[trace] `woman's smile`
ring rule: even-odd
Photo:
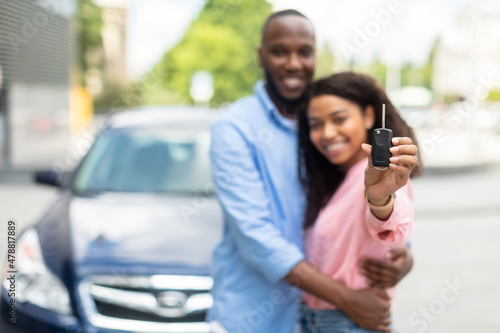
[[[323,146],[324,150],[330,155],[335,155],[341,153],[348,143],[348,139],[343,141],[331,143],[328,144]]]

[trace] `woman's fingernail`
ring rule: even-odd
[[[399,160],[399,158],[397,157],[391,157],[390,160],[390,162],[397,163]]]
[[[398,144],[399,142],[400,141],[396,138],[393,138],[392,140],[393,144]]]
[[[395,153],[399,151],[399,147],[391,147],[390,150],[392,153]]]

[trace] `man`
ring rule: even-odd
[[[293,332],[298,320],[300,293],[299,288],[327,300],[345,312],[361,327],[388,332],[389,305],[387,296],[379,287],[353,291],[318,271],[306,262],[303,253],[302,226],[305,201],[298,179],[296,117],[299,108],[304,101],[304,93],[313,76],[315,63],[315,34],[311,23],[305,16],[293,9],[275,13],[269,17],[263,28],[262,44],[258,51],[260,67],[264,69],[266,81],[255,84],[254,94],[232,104],[213,126],[211,153],[212,169],[218,197],[224,212],[224,232],[222,240],[214,252],[214,285],[213,290],[214,304],[209,316],[214,331],[237,333],[242,332]],[[397,263],[366,261],[362,266],[375,287],[390,285],[400,280],[411,268],[411,258],[406,251],[399,251]]]

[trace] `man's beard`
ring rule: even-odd
[[[265,74],[267,85],[267,87],[275,102],[285,109],[292,111],[296,110],[304,105],[306,100],[306,96],[307,88],[302,95],[297,98],[293,99],[288,99],[282,96],[273,80],[269,71],[265,70]]]

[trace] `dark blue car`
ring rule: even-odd
[[[214,197],[209,164],[210,125],[217,115],[213,110],[166,108],[152,108],[122,113],[111,117],[84,158],[75,170],[66,174],[50,171],[36,173],[38,182],[62,187],[60,196],[35,226],[26,230],[17,238],[15,286],[15,295],[9,292],[11,281],[5,272],[2,280],[0,333],[26,332],[46,333],[73,332],[209,332],[208,324],[204,322],[207,309],[213,304],[209,292],[213,284],[209,274],[213,249],[220,239],[222,219],[220,209]],[[15,303],[15,312],[11,309],[9,318],[9,306],[13,299]],[[14,317],[15,324],[7,323]]]

